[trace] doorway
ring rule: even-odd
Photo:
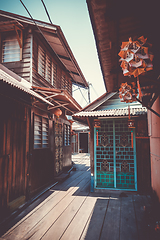
[[[88,153],[88,133],[79,133],[79,149],[81,149],[83,153]]]
[[[95,187],[98,188],[127,189],[125,190],[137,190],[137,182],[136,159],[136,154],[135,133],[132,129],[133,135],[128,127],[128,119],[112,119],[108,120],[104,119],[105,120],[101,120],[101,128],[95,128],[94,132],[95,166]]]

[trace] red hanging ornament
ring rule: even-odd
[[[123,75],[126,76],[131,76],[133,75],[136,79],[137,77],[137,85],[140,99],[142,98],[142,94],[140,86],[139,75],[144,74],[144,73],[153,69],[153,63],[152,65],[153,57],[154,57],[150,50],[150,49],[152,45],[148,43],[147,44],[147,39],[142,36],[135,40],[134,42],[130,37],[128,42],[123,42],[122,41],[121,50],[118,55],[122,58],[120,59],[121,63],[121,66],[123,71]],[[132,93],[130,90],[128,94],[127,92],[127,96],[129,97],[129,101],[129,102],[136,101],[130,96]],[[128,102],[128,98],[125,98],[124,97],[123,101]],[[121,95],[121,87],[119,90],[120,94],[120,98],[122,99]]]

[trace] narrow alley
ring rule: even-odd
[[[103,239],[116,240],[116,239],[125,240],[150,239],[148,232],[146,230],[145,209],[149,204],[150,199],[149,196],[139,195],[133,192],[108,191],[108,193],[90,193],[90,173],[89,154],[83,153],[72,155],[72,158],[76,171],[72,171],[69,178],[64,181],[59,183],[49,190],[34,202],[14,219],[8,223],[8,230],[0,239],[12,240],[25,239],[46,239],[59,240],[57,239],[72,240],[84,239],[93,240]]]

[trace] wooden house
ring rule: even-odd
[[[89,139],[90,133],[89,126],[76,121],[74,121],[72,125],[72,132],[71,136],[72,146],[72,153],[89,153]]]
[[[72,83],[87,89],[88,85],[59,26],[54,25],[6,12],[0,10],[0,42],[1,46],[0,55],[0,108],[1,112],[0,125],[0,201],[0,213],[13,210],[29,198],[45,187],[53,182],[65,169],[69,169],[72,165],[71,156],[71,123],[67,120],[66,115],[70,115],[82,109],[72,96]]]
[[[153,70],[139,76],[140,87],[143,94],[142,99],[138,99],[148,110],[148,126],[150,141],[151,174],[151,185],[153,190],[156,194],[160,202],[160,130],[159,132],[160,124],[160,94],[159,96],[160,88],[160,70],[159,66],[160,58],[160,35],[157,27],[160,23],[159,6],[157,1],[149,2],[136,0],[131,4],[125,0],[120,1],[104,0],[97,1],[95,0],[87,0],[88,9],[94,34],[103,77],[107,92],[111,92],[118,91],[122,83],[135,81],[133,77],[125,77],[122,72],[119,61],[120,57],[118,55],[122,42],[128,41],[130,37],[133,39],[137,37],[144,36],[152,46],[152,52],[154,56],[153,61]]]
[[[91,172],[91,191],[105,191],[109,189],[134,191],[147,192],[150,190],[150,166],[149,143],[147,124],[147,109],[137,102],[133,103],[129,103],[126,107],[126,103],[122,103],[119,98],[118,93],[115,92],[111,93],[106,93],[78,113],[74,114],[74,118],[80,121],[87,121],[90,128],[90,150]]]

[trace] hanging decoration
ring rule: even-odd
[[[57,108],[53,110],[53,113],[59,118],[60,115],[62,115],[62,112],[60,108]]]
[[[135,128],[135,120],[131,119],[130,114],[130,106],[128,106],[128,128],[130,129]]]
[[[99,145],[98,142],[98,129],[96,132],[96,145],[98,146]]]
[[[96,128],[100,128],[101,126],[101,121],[97,119],[95,119],[94,122],[94,127]]]
[[[130,106],[128,106],[128,127],[131,131],[131,146],[133,149],[133,130],[135,127],[135,120],[131,119],[130,114]]]
[[[120,88],[119,91],[119,96],[122,102],[127,102],[125,103],[136,101],[136,98],[138,94],[137,93],[137,87],[135,82],[133,82],[130,84],[129,85],[126,81],[126,83],[122,83]]]
[[[58,124],[58,120],[59,118],[62,114],[62,112],[60,108],[57,108],[52,110],[53,114],[57,117],[57,123],[55,124]]]
[[[153,68],[153,63],[152,65],[153,57],[154,57],[150,50],[152,46],[151,44],[147,42],[147,38],[144,38],[144,36],[142,36],[137,39],[133,41],[130,37],[128,42],[122,42],[121,49],[118,55],[121,57],[120,61],[124,76],[131,76],[133,75],[136,79],[137,77],[137,86],[139,95],[139,99],[141,99],[142,95],[139,80],[139,75],[144,74],[148,71],[152,70]],[[120,90],[119,89],[120,95],[120,97],[122,101],[129,102],[135,101],[135,94],[134,90],[132,93],[132,87],[131,85],[131,89],[129,89],[130,87],[126,86],[127,84],[128,83],[124,83],[123,85],[122,83]],[[124,87],[128,89],[126,93],[122,92],[124,91]],[[130,96],[133,95],[132,97]]]

